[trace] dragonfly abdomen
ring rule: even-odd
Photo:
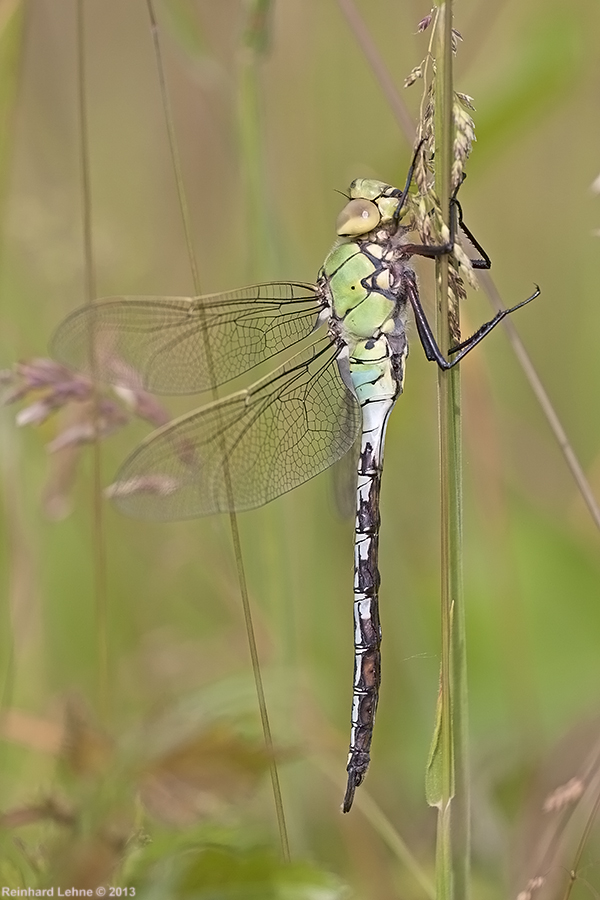
[[[389,414],[402,387],[402,382],[396,378],[396,370],[402,372],[404,353],[397,359],[390,349],[387,336],[354,347],[350,357],[350,371],[361,407],[363,420],[358,471],[355,531],[354,618],[354,644],[355,654],[350,746],[347,768],[348,782],[342,808],[345,813],[351,808],[355,790],[363,781],[369,765],[371,744],[380,684],[381,656],[380,652],[381,636],[378,601],[380,578],[378,566],[378,547],[380,520],[379,505],[385,431]],[[377,345],[383,353],[375,359]]]
[[[363,433],[358,476],[355,541],[354,612],[354,642],[355,654],[350,746],[347,768],[348,774],[348,783],[343,805],[344,813],[350,809],[356,787],[361,783],[369,766],[371,742],[379,692],[381,657],[380,653],[381,631],[379,619],[378,594],[380,579],[378,567],[379,497],[381,478],[381,466],[372,467],[373,457],[369,437]]]

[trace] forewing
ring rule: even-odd
[[[349,452],[343,457],[337,461],[332,470],[332,486],[336,510],[342,518],[349,519],[355,517],[357,498],[357,473],[360,450],[360,441],[356,440]]]
[[[60,324],[50,345],[53,356],[62,363],[106,381],[161,394],[193,393],[204,391],[238,376],[309,335],[315,326],[321,306],[314,285],[283,282],[253,285],[239,290],[196,298],[118,297],[102,299],[75,311]]]
[[[295,356],[285,364],[247,390],[236,393],[179,419],[151,435],[123,465],[111,493],[121,511],[136,517],[169,520],[182,519],[231,510],[245,510],[261,506],[308,480],[331,465],[348,451],[360,430],[360,407],[340,377],[335,357],[337,351],[326,338]]]

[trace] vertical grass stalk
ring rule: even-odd
[[[440,766],[440,801],[438,805],[437,874],[438,897],[444,900],[455,897],[466,900],[469,888],[470,838],[468,785],[467,704],[464,613],[462,590],[462,479],[460,393],[460,375],[458,367],[438,374],[438,398],[441,492],[441,613],[442,635],[439,738]],[[437,32],[435,87],[435,186],[444,222],[449,224],[452,168],[454,147],[452,1],[440,4]],[[459,311],[450,307],[448,287],[448,256],[443,256],[436,262],[436,302],[438,340],[444,352],[461,337],[452,333]]]
[[[110,702],[108,636],[108,601],[106,577],[106,541],[104,524],[102,488],[100,418],[98,381],[96,375],[96,354],[94,342],[93,318],[89,330],[89,352],[93,390],[92,397],[94,430],[93,453],[92,516],[93,569],[97,650],[97,680],[98,704],[101,717],[106,724],[108,719]],[[85,17],[84,0],[78,0],[76,13],[77,33],[77,73],[81,188],[85,299],[88,304],[92,304],[96,296],[96,285],[92,230],[92,202],[86,85],[85,46]]]
[[[247,5],[245,26],[241,42],[237,101],[238,123],[238,135],[248,234],[249,270],[251,279],[264,280],[265,274],[271,278],[277,264],[272,214],[269,205],[269,196],[265,165],[261,119],[260,65],[269,48],[269,27],[272,10],[271,0],[252,0]]]
[[[238,132],[249,239],[250,269],[253,278],[263,279],[263,271],[274,272],[275,258],[272,219],[268,206],[260,112],[259,64],[269,47],[269,26],[272,13],[272,0],[251,0],[247,4],[245,25],[242,40],[238,88]],[[265,744],[270,760],[270,775],[278,825],[282,858],[286,861],[290,861],[290,848],[279,776],[251,615],[249,602],[246,597],[243,605]]]
[[[18,515],[19,505],[14,486],[15,460],[4,431],[4,422],[0,419],[0,486],[2,490],[2,513],[5,518],[8,537],[0,560],[6,560],[5,571],[2,577],[2,591],[4,598],[1,616],[5,636],[1,646],[3,665],[0,675],[0,716],[4,714],[12,703],[15,684],[15,637],[10,605],[13,592],[13,581],[17,577],[18,557],[25,539]],[[21,65],[23,53],[25,12],[24,5],[17,2],[0,23],[0,220],[2,224],[0,235],[0,262],[4,263],[6,237],[4,230],[8,180],[12,161],[14,144],[14,123],[19,90]],[[9,771],[6,763],[7,743],[0,744],[0,765],[3,772]]]
[[[265,745],[270,763],[270,771],[282,856],[286,862],[291,858],[279,779],[258,653],[237,518],[234,508],[233,490],[228,468],[225,463],[224,470],[228,501],[230,527],[249,649]],[[193,243],[191,223],[185,190],[162,54],[157,20],[155,15],[153,0],[146,0],[153,41],[162,104],[175,180],[195,294],[201,294],[199,273]],[[198,305],[198,313],[201,320],[205,353],[208,365],[213,399],[218,398],[212,353],[202,305]]]

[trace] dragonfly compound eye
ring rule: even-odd
[[[363,199],[353,199],[343,208],[338,217],[336,225],[336,231],[339,236],[353,236],[365,234],[371,231],[379,224],[381,217],[380,212],[376,204],[369,200]]]

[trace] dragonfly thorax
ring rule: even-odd
[[[403,248],[406,229],[388,216],[387,222],[380,221],[377,227],[367,234],[343,237],[332,249],[325,261],[318,280],[318,286],[331,311],[331,327],[342,340],[351,347],[355,342],[371,338],[396,330],[396,324],[404,324],[406,302],[402,285],[408,269],[408,258]],[[364,199],[360,202],[356,197],[348,205],[374,202]]]

